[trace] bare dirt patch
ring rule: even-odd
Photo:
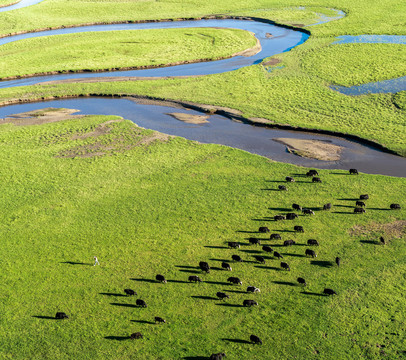
[[[368,236],[374,233],[383,235],[389,238],[403,238],[406,234],[406,220],[399,220],[389,223],[381,224],[373,222],[369,224],[365,225],[354,225],[349,231],[351,236]]]
[[[289,152],[299,156],[314,159],[328,161],[335,161],[340,160],[341,154],[343,147],[336,145],[329,143],[331,142],[316,140],[295,139],[291,138],[277,138],[272,140],[282,143],[286,145]]]
[[[207,119],[211,116],[207,115],[196,115],[184,113],[168,113],[170,116],[180,121],[191,124],[201,124],[210,123]]]
[[[262,63],[263,66],[272,66],[280,63],[281,61],[282,60],[275,58],[273,58],[267,61]]]

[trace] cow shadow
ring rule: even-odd
[[[357,201],[361,199],[358,198],[340,198],[336,200],[343,201]]]
[[[301,294],[314,296],[318,296],[323,297],[328,296],[328,295],[321,293],[310,292],[306,291],[302,291]]]
[[[108,336],[104,337],[104,339],[113,340],[120,341],[129,340],[130,338],[130,336]]]
[[[378,245],[380,244],[376,241],[372,240],[360,240],[360,242],[366,244]]]
[[[348,212],[344,211],[332,211],[332,213],[341,214],[352,214],[355,212],[350,212],[346,211]]]
[[[259,254],[263,252],[260,250],[254,250],[250,249],[248,250],[239,250],[242,252],[250,254]]]
[[[300,254],[285,253],[281,253],[282,255],[287,256],[295,257],[299,257],[303,258],[307,256]]]
[[[45,316],[36,315],[32,316],[32,317],[40,319],[51,320],[57,320],[55,316],[53,317],[49,316]]]
[[[273,188],[264,188],[260,190],[264,191],[281,191],[281,190]]]
[[[218,298],[217,297],[207,296],[202,295],[198,295],[196,296],[192,296],[190,297],[194,299],[209,300],[218,300]]]
[[[258,231],[248,231],[242,230],[238,230],[235,232],[242,233],[248,233],[246,234],[258,233]]]
[[[280,233],[278,232],[291,232],[295,233],[297,231],[293,230],[281,229],[278,229],[276,230],[273,231]]]
[[[231,259],[231,256],[230,259],[220,259],[212,258],[208,259],[211,261],[224,262],[235,261]]]
[[[183,265],[175,265],[176,268],[189,269],[197,269],[200,267],[195,266]]]
[[[110,303],[110,305],[118,306],[123,307],[138,308],[140,307],[134,304],[117,303]]]
[[[191,270],[181,269],[177,271],[188,273],[195,274],[201,274],[202,272],[203,271],[195,270]]]
[[[225,289],[227,290],[222,290],[224,291],[232,293],[240,293],[244,294],[248,293],[246,291],[238,290],[233,290]]]
[[[277,207],[269,207],[268,210],[270,210],[285,212],[291,212],[292,210],[291,208]]]
[[[230,285],[230,284],[226,282],[214,281],[204,281],[205,283],[217,285]]]
[[[257,265],[253,267],[257,268],[271,270],[281,271],[281,268],[273,267],[271,266]]]
[[[374,210],[389,211],[393,211],[392,209],[388,208],[375,208],[369,207],[366,209],[370,210]]]
[[[228,247],[224,246],[204,246],[205,248],[218,249],[228,249]]]
[[[183,357],[182,360],[206,360],[209,358],[206,356],[186,356],[188,357]]]
[[[349,208],[354,208],[354,206],[348,205],[335,204],[332,206],[336,207]]]
[[[225,302],[221,303],[218,303],[214,305],[228,307],[237,308],[241,308],[245,306],[238,304],[223,303]]]
[[[311,265],[314,265],[327,268],[333,267],[333,263],[331,261],[315,260],[311,260]]]
[[[173,279],[171,280],[167,280],[167,283],[177,283],[186,284],[190,282],[182,280],[177,280]]]
[[[241,339],[235,339],[225,338],[220,339],[227,342],[231,342],[241,344],[251,344],[251,342],[247,340]]]
[[[278,281],[271,281],[275,284],[281,285],[292,286],[296,286],[296,284],[292,282]]]
[[[102,293],[104,292],[98,294],[108,296],[110,296],[122,297],[126,297],[128,296],[120,293]]]
[[[142,282],[154,283],[158,283],[157,281],[153,279],[149,279],[139,278],[140,279],[134,278],[130,278],[130,280]]]
[[[60,263],[65,264],[76,265],[80,265],[91,266],[94,264],[88,263],[79,262],[69,261],[63,261],[65,262],[60,262]]]
[[[143,320],[129,320],[132,322],[143,324],[150,324],[155,325],[155,322],[151,321]]]

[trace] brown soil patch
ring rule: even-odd
[[[373,222],[367,225],[354,225],[349,231],[351,236],[367,236],[372,233],[376,233],[384,235],[389,238],[403,238],[406,234],[406,220],[399,220],[389,223],[381,224]]]
[[[288,138],[278,138],[273,140],[286,145],[288,149],[288,151],[296,155],[303,157],[327,161],[336,161],[340,159],[343,147],[335,145],[325,141],[315,140],[296,139]]]
[[[66,120],[74,118],[80,118],[84,115],[71,115],[79,111],[74,109],[55,108],[49,107],[51,108],[45,108],[23,113],[15,114],[0,120],[0,124],[12,123],[17,126],[40,125],[45,123],[49,123]]]
[[[281,60],[276,58],[273,58],[267,61],[262,63],[263,66],[272,66],[277,64],[281,62]]]
[[[206,120],[211,116],[205,115],[195,115],[184,113],[169,113],[167,114],[178,120],[186,123],[193,124],[201,124],[208,123],[210,122]]]

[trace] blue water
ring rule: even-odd
[[[390,93],[394,93],[402,91],[406,91],[406,76],[404,76],[399,78],[381,81],[354,86],[350,87],[338,86],[331,86],[332,89],[346,95],[352,95],[352,96],[369,94]]]
[[[13,5],[2,7],[0,8],[0,12],[4,12],[22,8],[34,5],[43,1],[45,0],[21,0],[21,1]],[[14,0],[10,0],[11,3]]]
[[[344,44],[365,43],[373,43],[378,44],[376,43],[387,44],[406,44],[406,36],[402,35],[345,35],[341,36],[338,36],[336,41],[331,44]]]

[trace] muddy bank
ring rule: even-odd
[[[206,120],[210,117],[207,115],[194,115],[182,113],[167,113],[167,114],[180,121],[191,124],[201,124],[208,123],[210,122]]]

